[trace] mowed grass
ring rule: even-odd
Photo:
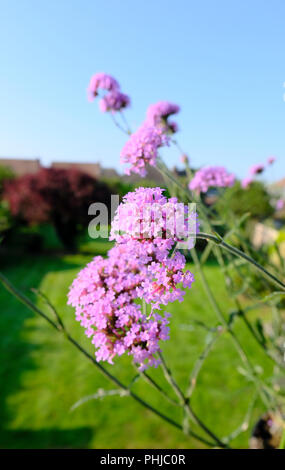
[[[72,405],[84,396],[94,394],[100,387],[109,390],[115,388],[95,367],[44,320],[26,308],[0,286],[0,324],[1,332],[0,349],[1,353],[0,374],[0,448],[194,448],[203,446],[160,419],[128,397],[111,396],[103,399],[90,401],[71,411]],[[242,424],[248,408],[255,395],[254,387],[240,372],[242,364],[227,334],[223,333],[215,344],[200,373],[192,400],[192,405],[198,415],[221,437],[233,431]],[[74,319],[74,310],[66,304],[68,289],[77,272],[92,258],[91,254],[65,255],[28,256],[1,260],[1,271],[24,293],[33,298],[30,288],[37,288],[47,295],[60,313],[70,333],[90,352],[94,351],[82,328]],[[174,303],[166,309],[172,314],[170,341],[162,345],[162,349],[178,383],[185,390],[194,364],[204,348],[209,336],[204,328],[192,325],[195,320],[202,321],[210,327],[218,326],[218,321],[205,295],[198,274],[190,263],[190,268],[197,278],[191,290],[187,292],[184,303]],[[133,389],[143,398],[177,421],[181,420],[181,411],[166,401],[152,388],[141,379],[135,382]],[[224,289],[222,277],[217,266],[209,264],[206,268],[206,275],[223,311],[227,314],[233,306]],[[270,373],[271,365],[237,319],[236,329],[243,344],[253,361],[261,366],[265,375]],[[129,357],[117,358],[114,366],[107,365],[108,369],[128,385],[136,373]],[[150,374],[174,397],[160,369],[150,370]],[[233,442],[234,447],[247,447],[250,429]],[[106,252],[108,244],[92,243],[84,251]],[[257,399],[250,426],[264,410],[262,403]],[[50,315],[49,310],[38,301],[39,305]]]

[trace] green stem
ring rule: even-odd
[[[223,241],[223,239],[207,233],[199,232],[196,236],[197,238],[209,240],[222,247],[231,253],[244,259],[253,265],[257,269],[273,281],[273,282],[284,290],[285,290],[285,284],[264,268],[252,258],[243,252],[236,248]]]
[[[266,276],[272,280],[276,284],[284,290],[285,290],[285,284],[280,281],[279,279],[269,272],[258,263],[252,258],[243,252],[236,248],[228,244],[221,238],[208,234],[200,232],[195,237],[209,240],[221,246],[235,255],[241,257],[253,265]],[[161,173],[167,175],[167,177],[189,197],[190,201],[194,198],[193,197],[189,190],[183,187],[169,171],[160,158],[157,167]],[[207,220],[207,216],[204,209],[200,204],[200,210]]]
[[[220,320],[229,333],[233,343],[241,358],[249,371],[251,376],[260,395],[266,406],[270,408],[270,402],[268,399],[268,394],[263,386],[262,387],[259,380],[256,376],[255,371],[242,346],[239,340],[226,321],[222,312],[212,293],[204,274],[197,255],[195,249],[191,250],[196,265],[201,275],[203,285],[211,304],[218,316]],[[285,290],[285,285],[249,256],[246,254],[228,244],[220,237],[216,237],[207,233],[199,232],[195,237],[209,240],[229,251],[230,253],[243,258],[248,262],[252,264],[265,275],[280,287]],[[161,166],[160,171],[165,174],[180,188],[190,196],[191,201],[191,194],[180,185],[173,175],[169,175],[167,167],[160,161]],[[202,203],[199,207],[202,214],[204,216],[206,225],[211,229],[211,225],[208,220],[208,217],[204,210]],[[218,250],[215,249],[216,255]]]
[[[234,300],[237,309],[237,313],[244,323],[248,330],[270,360],[275,364],[284,368],[285,364],[281,363],[268,349],[266,346],[260,339],[256,333],[255,329],[253,328],[246,315],[246,313],[242,307],[237,297],[235,295]],[[218,246],[215,245],[215,253],[220,265],[226,279],[227,281],[227,278],[231,280],[230,274],[229,274],[227,265],[225,263],[222,255]],[[224,283],[229,294],[229,288],[227,282]],[[230,259],[230,255],[226,251],[227,259]]]
[[[257,389],[259,391],[260,395],[267,407],[270,407],[270,403],[268,401],[267,396],[264,392],[260,385],[258,378],[256,377],[254,369],[243,348],[240,342],[230,326],[227,322],[214,296],[206,279],[198,257],[194,247],[191,252],[193,259],[201,277],[202,284],[212,306],[223,326],[227,330],[234,345],[242,360],[246,366],[250,373]]]
[[[262,342],[254,329],[248,319],[246,313],[242,308],[240,303],[237,298],[235,301],[238,311],[239,316],[257,343],[263,350],[264,352],[271,361],[275,364],[282,368],[285,368],[285,364],[276,357],[271,353],[263,342]]]
[[[145,371],[141,372],[139,371],[140,374],[148,384],[149,384],[155,389],[159,392],[172,404],[176,406],[180,406],[180,405],[176,400],[172,399],[158,383],[148,374]],[[137,365],[136,368],[138,369]]]
[[[77,349],[107,378],[121,389],[128,395],[141,405],[169,424],[183,432],[184,432],[184,427],[164,414],[141,398],[133,392],[118,379],[114,376],[100,364],[68,333],[61,319],[61,326],[58,325],[36,306],[23,294],[11,284],[9,280],[0,272],[0,281],[3,285],[11,294],[32,311],[38,314],[46,320],[54,328],[58,331],[63,333],[67,340]],[[188,435],[195,438],[208,446],[212,447],[214,444],[203,437],[194,432],[189,430]]]
[[[233,343],[241,358],[249,371],[251,376],[260,395],[266,406],[270,408],[270,403],[268,399],[268,394],[260,383],[259,379],[256,377],[254,368],[247,356],[239,340],[226,321],[222,312],[212,293],[204,274],[197,255],[195,249],[191,250],[196,265],[201,275],[203,285],[211,304],[223,325],[229,333]],[[210,240],[216,244],[223,247],[236,256],[239,256],[245,259],[252,264],[263,273],[285,290],[285,285],[256,262],[249,256],[228,244],[221,238],[201,232],[195,235],[199,238]],[[161,162],[162,167],[161,167],[160,171],[165,174],[179,187],[188,193],[173,176],[168,175],[168,169],[163,167],[163,162]],[[207,215],[204,210],[202,203],[200,206],[200,210],[205,219],[206,224],[210,226]]]
[[[220,334],[216,334],[207,345],[199,357],[194,366],[191,374],[189,380],[189,385],[186,394],[186,399],[190,399],[193,393],[196,386],[197,380],[198,375],[205,361],[217,340]]]
[[[161,159],[159,159],[156,167],[160,173],[164,176],[165,176],[176,185],[179,189],[185,193],[190,200],[191,200],[191,194],[189,190],[181,185],[176,179],[174,176],[168,169]]]
[[[160,358],[163,371],[166,379],[172,387],[179,399],[182,407],[184,408],[185,414],[204,430],[204,432],[210,436],[217,444],[219,446],[223,448],[228,447],[225,443],[220,440],[198,417],[190,405],[188,397],[187,399],[174,379],[169,368],[168,367],[162,353],[160,351],[158,354]],[[185,422],[184,425],[185,427]]]

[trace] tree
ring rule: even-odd
[[[99,182],[92,177],[76,169],[52,169],[42,169],[36,173],[23,176],[5,184],[4,193],[3,198],[8,200],[12,214],[20,221],[29,224],[38,224],[48,222],[53,224],[58,236],[66,248],[70,250],[74,249],[76,245],[76,236],[82,228],[87,226],[89,220],[88,213],[89,205],[94,202],[102,202],[109,206],[110,202],[110,191],[105,183]]]
[[[1,165],[0,166],[0,193],[2,192],[3,188],[4,185],[6,181],[11,180],[15,177],[14,172],[8,167]]]

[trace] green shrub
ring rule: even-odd
[[[242,188],[239,182],[238,182],[232,187],[225,190],[222,197],[219,198],[216,204],[217,210],[225,215],[225,211],[229,213],[233,212],[236,216],[240,217],[246,213],[250,213],[252,218],[263,220],[273,215],[274,210],[270,203],[270,196],[263,183],[255,181],[246,189]]]
[[[10,180],[12,180],[15,176],[14,172],[8,167],[1,165],[0,166],[0,193],[2,192],[5,181]]]

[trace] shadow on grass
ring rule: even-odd
[[[34,353],[41,349],[40,345],[27,343],[23,338],[23,332],[26,328],[25,322],[35,315],[17,300],[0,285],[0,352],[1,356],[0,373],[0,448],[61,448],[65,447],[84,448],[88,446],[93,431],[86,427],[65,430],[52,428],[48,429],[31,430],[29,429],[13,430],[13,420],[15,419],[14,408],[11,404],[11,397],[23,388],[22,377],[24,373],[36,370],[37,366],[33,359]],[[41,256],[25,256],[21,258],[15,257],[1,258],[1,271],[16,287],[33,300],[30,289],[39,287],[42,279],[49,271],[61,271],[66,269],[79,268],[82,264],[66,263],[60,258]]]
[[[92,435],[91,429],[83,427],[70,430],[44,429],[34,431],[23,429],[19,431],[7,430],[0,431],[0,448],[11,449],[43,449],[47,448],[51,449],[60,448],[60,449],[67,448],[79,448],[77,449],[87,448]]]

